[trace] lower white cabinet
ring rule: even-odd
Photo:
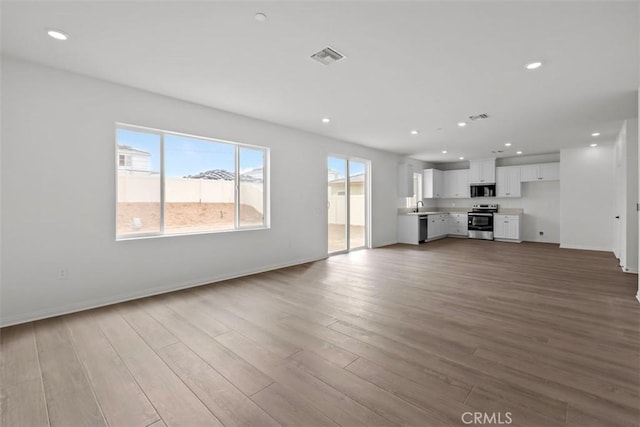
[[[453,213],[431,213],[427,215],[427,241],[433,240],[449,236],[456,237],[468,237],[468,213],[458,212]],[[500,241],[515,242],[522,243],[522,215],[514,214],[494,214],[494,239]],[[420,220],[425,216],[413,215],[398,215],[398,243],[418,244],[424,240],[420,238]]]
[[[494,214],[494,239],[499,240],[520,242],[522,241],[521,234],[521,215],[516,215]]]
[[[448,223],[447,219],[449,214],[433,214],[428,216],[428,239],[432,239],[441,237],[445,237],[448,233]]]
[[[416,215],[398,215],[398,242],[408,244],[419,244],[420,231],[419,227],[420,217]]]
[[[468,218],[466,213],[450,213],[448,218],[449,222],[448,228],[449,228],[448,234],[456,236],[468,236]]]

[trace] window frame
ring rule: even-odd
[[[114,125],[115,169],[114,227],[116,241],[122,241],[151,238],[158,238],[197,235],[214,234],[242,231],[270,229],[270,148],[256,145],[178,132],[119,122]],[[234,183],[234,228],[225,229],[176,233],[166,234],[165,229],[165,204],[166,200],[165,191],[165,135],[172,135],[217,143],[229,144],[234,147],[235,178]],[[119,170],[118,137],[117,132],[119,128],[136,132],[142,132],[157,135],[160,139],[160,226],[158,232],[140,233],[129,235],[118,234],[117,223],[118,201],[118,178]],[[263,151],[263,225],[240,225],[240,147]]]
[[[405,205],[404,207],[407,208],[416,207],[418,202],[422,201],[423,203],[424,193],[423,188],[422,173],[418,172],[413,172],[412,179],[413,184],[414,182],[414,192],[413,196],[406,198]],[[416,177],[418,180],[418,186],[415,185]]]

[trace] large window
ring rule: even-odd
[[[199,137],[188,136],[170,132],[122,125],[118,125],[116,131],[117,186],[116,221],[116,238],[121,239],[146,236],[198,233],[254,228],[268,227],[267,196],[267,169],[268,149]]]
[[[423,183],[422,178],[422,174],[413,172],[413,185],[414,193],[412,197],[407,199],[408,207],[413,207],[417,206],[417,202],[423,200],[423,189],[422,187]]]

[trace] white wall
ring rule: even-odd
[[[620,260],[620,264],[624,265],[626,258],[626,223],[624,220],[624,214],[626,202],[627,186],[626,176],[627,172],[627,162],[624,160],[627,154],[626,137],[626,122],[624,122],[617,136],[614,146],[614,169],[615,185],[613,190],[615,193],[615,213],[618,218],[614,223],[614,230],[613,239],[614,237],[613,251],[616,257]]]
[[[561,247],[568,248],[613,251],[614,239],[615,194],[614,163],[614,152],[613,145],[602,145],[595,148],[590,147],[561,150],[560,194],[561,198],[560,217],[560,241]]]
[[[397,155],[383,152],[106,82],[3,57],[1,75],[2,128],[1,189],[1,324],[5,325],[136,297],[325,257],[327,252],[327,210],[326,159],[329,152],[371,160],[373,247],[396,243]],[[270,147],[271,229],[265,230],[115,241],[115,198],[114,127],[115,121]],[[61,281],[58,277],[61,268],[67,269],[67,277]]]
[[[636,158],[638,161],[638,166],[639,170],[637,183],[638,187],[638,192],[637,190],[636,195],[640,202],[640,135],[639,137],[640,131],[636,131],[636,140],[638,151]],[[637,92],[638,106],[637,112],[638,116],[637,118],[639,120],[636,122],[640,127],[640,85]],[[640,303],[640,276],[639,274],[638,281],[636,298]],[[638,225],[638,230],[639,248],[640,246],[640,219],[639,217],[637,227]],[[638,252],[638,265],[640,269],[640,247]],[[639,18],[640,20],[640,7],[638,10]]]
[[[555,163],[560,162],[560,152],[555,152],[557,153],[552,153],[536,155],[519,156],[515,157],[500,158],[496,159],[496,166],[510,166],[532,164]]]
[[[626,188],[626,201],[625,212],[626,234],[626,260],[624,265],[625,271],[636,273],[638,272],[638,249],[639,245],[638,234],[638,215],[637,204],[639,200],[638,195],[639,188],[638,183],[638,119],[631,119],[626,121],[626,136],[627,154],[625,158],[627,163]]]
[[[512,157],[496,158],[496,166],[508,166],[543,163],[556,163],[560,161],[559,152],[557,153],[550,153],[546,154],[522,156]],[[468,160],[461,161],[442,163],[433,163],[429,166],[440,170],[450,170],[469,169],[470,165]]]
[[[638,121],[634,119],[625,121],[622,125],[614,145],[615,189],[615,215],[619,217],[614,223],[614,253],[619,258],[622,269],[629,272],[638,272],[638,213],[636,207],[638,200],[638,165],[637,158],[638,143],[637,139]]]

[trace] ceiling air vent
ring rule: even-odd
[[[311,58],[325,65],[330,65],[344,58],[344,55],[343,55],[330,47],[327,47],[312,55]]]
[[[482,114],[481,114],[469,116],[469,119],[473,121],[479,120],[486,119],[489,117],[488,114],[484,113]]]

